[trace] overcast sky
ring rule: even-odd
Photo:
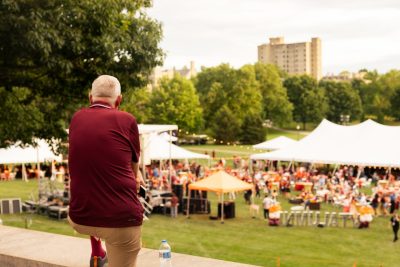
[[[200,66],[213,66],[223,63],[228,63],[236,67],[257,61],[257,45],[268,42],[269,37],[284,36],[287,43],[308,41],[313,37],[320,37],[322,41],[322,56],[323,74],[332,73],[337,73],[343,70],[357,71],[362,68],[376,69],[380,72],[385,72],[391,69],[400,69],[400,0],[153,0],[153,7],[148,10],[148,14],[162,23],[164,36],[161,46],[167,54],[164,66],[169,68],[173,66],[180,68],[194,60],[198,71]]]

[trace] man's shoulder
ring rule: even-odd
[[[118,120],[122,121],[121,120],[130,125],[135,124],[137,124],[136,118],[130,113],[123,111],[115,110],[115,114],[118,119]]]
[[[115,110],[115,111],[118,115],[119,116],[129,119],[137,121],[136,120],[136,119],[132,114],[125,111]]]
[[[73,115],[71,119],[71,122],[85,112],[88,108],[84,107],[85,108],[82,108],[76,111]]]

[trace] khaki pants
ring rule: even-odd
[[[108,267],[135,267],[136,265],[137,256],[141,248],[141,226],[118,228],[95,227],[89,226],[80,225],[75,223],[68,217],[69,222],[71,225],[78,233],[98,237],[105,240],[106,247],[108,260]]]

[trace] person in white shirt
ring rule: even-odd
[[[264,219],[270,218],[269,217],[269,210],[273,203],[273,201],[271,197],[270,197],[266,194],[264,199],[263,200],[264,215]]]

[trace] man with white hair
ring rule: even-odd
[[[90,261],[90,266],[102,267],[108,262],[108,267],[136,267],[136,259],[141,246],[141,226],[143,218],[143,209],[137,195],[137,189],[139,185],[140,173],[138,169],[138,163],[140,152],[139,134],[136,120],[131,114],[117,110],[122,100],[120,83],[115,77],[107,75],[101,75],[92,84],[92,88],[89,96],[90,106],[82,109],[75,113],[71,121],[69,129],[69,166],[71,181],[71,196],[69,214],[69,222],[77,232],[91,236],[92,253]],[[100,237],[105,240],[107,253],[103,250]]]

